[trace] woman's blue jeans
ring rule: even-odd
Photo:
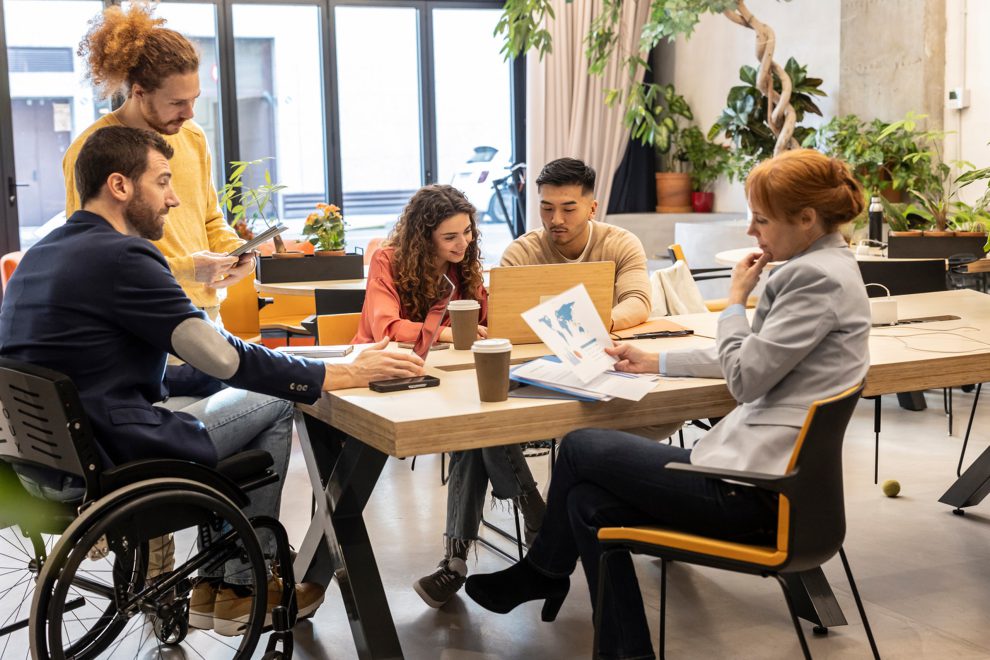
[[[552,475],[544,523],[526,558],[539,572],[556,577],[571,575],[580,557],[594,606],[596,602],[601,546],[596,538],[599,527],[655,525],[742,542],[772,543],[776,528],[776,495],[757,489],[664,469],[668,462],[690,462],[690,451],[613,430],[585,429],[565,435]],[[629,553],[612,554],[608,568],[610,581],[604,605],[600,647],[603,658],[653,658],[654,653],[637,579]]]
[[[513,444],[451,453],[450,457],[447,502],[446,539],[448,554],[466,554],[467,548],[477,536],[481,522],[490,481],[495,499],[516,499],[524,493],[536,488],[536,483],[524,457],[521,445]]]

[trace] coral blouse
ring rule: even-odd
[[[372,257],[368,275],[366,295],[358,330],[351,343],[371,343],[387,337],[394,341],[413,342],[418,338],[423,323],[409,320],[395,285],[392,270],[392,261],[395,251],[394,247],[384,247],[377,250]],[[487,312],[488,292],[482,285],[479,297],[481,306],[479,317],[481,325],[487,325]],[[455,285],[454,300],[461,299],[460,290],[461,277],[453,263],[448,270],[447,275]],[[442,322],[442,326],[449,326],[450,320],[447,315]]]

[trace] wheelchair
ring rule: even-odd
[[[247,519],[241,510],[248,502],[247,492],[278,481],[271,456],[263,451],[245,452],[220,462],[216,469],[182,460],[142,460],[103,470],[92,432],[72,381],[55,371],[7,359],[0,361],[0,657],[29,648],[34,660],[86,659],[130,655],[141,657],[251,658],[258,649],[263,632],[272,629],[263,656],[269,660],[292,658],[292,628],[296,620],[295,586],[286,531],[276,519],[260,516]],[[16,476],[40,468],[78,485],[79,499],[65,503],[34,496]],[[216,598],[212,628],[199,619],[190,620],[190,603],[196,598]],[[170,565],[150,571],[151,555],[164,538],[172,548]],[[257,534],[260,529],[275,537],[275,557],[266,558]],[[231,578],[238,586],[217,592],[203,576]],[[274,559],[282,588],[269,593],[268,560]],[[222,594],[236,594],[222,605]],[[276,603],[268,615],[269,600]]]

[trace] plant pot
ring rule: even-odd
[[[888,256],[892,258],[937,258],[942,259],[961,254],[970,254],[979,258],[983,256],[984,252],[983,248],[986,241],[986,235],[966,236],[955,235],[945,236],[926,231],[924,236],[920,236],[916,233],[912,235],[904,235],[900,232],[892,232],[888,239]]]
[[[288,259],[280,259],[272,257],[262,257],[258,259],[257,270],[257,279],[263,283],[296,282],[353,279],[362,279],[364,275],[363,255],[357,254],[346,254],[333,258],[318,258],[313,255],[299,255],[304,258]]]
[[[315,250],[314,252],[315,256],[322,257],[328,257],[345,256],[345,249],[340,249],[338,250]]]
[[[303,252],[297,251],[286,251],[284,252],[273,252],[271,256],[275,258],[280,259],[301,258],[307,256]]]
[[[661,213],[692,213],[691,194],[691,182],[689,173],[664,172],[655,174],[656,180],[657,201],[656,212]]]
[[[956,236],[954,231],[940,230],[924,230],[922,235],[926,237],[940,238]]]
[[[975,237],[980,236],[985,237],[987,232],[971,231],[956,231],[954,236],[961,237]]]
[[[692,192],[692,207],[694,212],[699,213],[708,213],[712,212],[714,200],[714,192]]]
[[[901,237],[921,237],[924,233],[920,230],[906,230],[902,231],[890,231],[889,234],[890,236]]]

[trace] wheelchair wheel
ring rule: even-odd
[[[128,486],[97,502],[70,526],[54,549],[39,578],[31,615],[31,636],[35,658],[47,660],[107,658],[119,656],[162,657],[177,653],[185,657],[248,658],[255,651],[265,620],[267,597],[267,575],[264,557],[253,528],[234,503],[215,490],[201,484],[178,480],[156,480]],[[190,602],[199,582],[197,573],[239,578],[245,583],[235,599],[224,604],[234,621],[225,621],[223,636],[213,630],[189,630]],[[147,540],[174,532],[176,545],[174,570],[145,583]],[[105,554],[101,560],[113,567],[96,572],[89,566],[93,554]],[[215,612],[219,615],[222,609],[218,599]]]
[[[16,524],[0,529],[0,658],[8,657],[8,653],[18,649],[25,649],[29,646],[28,625],[30,606],[38,576],[58,537],[25,529]]]

